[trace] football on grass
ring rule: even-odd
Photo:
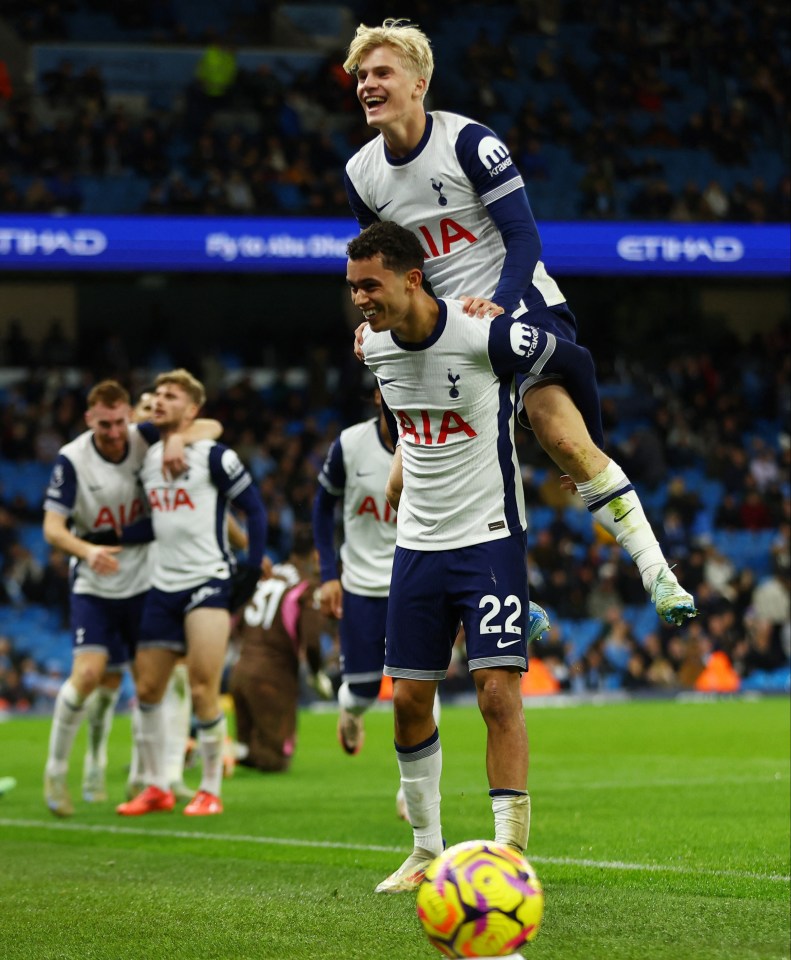
[[[541,885],[531,865],[512,848],[492,841],[467,841],[449,848],[430,865],[416,897],[418,917],[431,943],[446,957],[497,957],[512,954],[537,935],[544,908],[544,897]]]

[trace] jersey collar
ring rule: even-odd
[[[404,157],[395,157],[389,150],[386,144],[384,144],[384,150],[386,161],[391,165],[396,166],[400,166],[408,163],[415,159],[423,150],[426,146],[430,138],[433,125],[433,119],[430,113],[427,113],[425,130],[420,140],[414,149]]]
[[[442,334],[445,328],[447,320],[447,305],[442,299],[438,299],[437,302],[439,309],[439,313],[436,326],[430,335],[422,341],[418,342],[405,342],[399,339],[395,332],[391,331],[391,336],[395,345],[401,349],[409,351],[419,351],[424,350],[432,346],[439,338]]]

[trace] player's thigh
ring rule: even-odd
[[[384,661],[388,597],[366,597],[344,591],[344,614],[340,623],[341,671],[344,680],[350,683],[366,683],[380,679]]]
[[[385,664],[384,673],[395,678],[437,681],[445,677],[458,627],[460,614],[446,591],[449,555],[455,551],[418,551],[397,547],[395,551],[387,613]]]
[[[526,670],[529,599],[527,579],[525,534],[518,530],[508,537],[456,551],[452,588],[454,599],[459,606],[465,631],[469,671],[492,667],[514,667],[522,671]]]
[[[187,661],[191,684],[219,685],[225,658],[230,628],[230,616],[227,609],[216,607],[199,607],[188,612],[184,619],[184,628],[187,645]]]
[[[82,671],[93,670],[93,658],[83,659],[87,655],[96,654],[103,658],[102,676],[105,668],[121,671],[131,658],[124,640],[124,630],[128,618],[134,615],[129,606],[131,599],[115,599],[82,594],[72,594],[70,608],[70,623],[72,634],[72,645],[76,668],[79,660],[82,660]]]

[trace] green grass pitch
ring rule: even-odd
[[[347,758],[336,744],[333,714],[304,713],[293,770],[284,775],[262,775],[241,768],[224,786],[225,815],[195,820],[176,812],[133,819],[118,818],[113,806],[122,799],[129,742],[129,718],[117,717],[111,743],[111,802],[98,806],[77,801],[77,814],[65,823],[50,816],[40,793],[49,722],[42,719],[16,719],[0,724],[0,775],[16,776],[19,786],[0,799],[0,955],[7,960],[198,960],[421,960],[439,956],[421,934],[412,895],[376,896],[372,887],[400,863],[412,845],[409,828],[394,815],[397,775],[389,712],[377,710],[366,718],[367,739],[361,755]],[[546,889],[546,912],[539,938],[524,950],[527,960],[744,960],[789,958],[789,703],[786,698],[711,702],[631,702],[562,708],[527,705],[533,813],[529,857]],[[446,706],[443,711],[443,827],[449,843],[492,835],[492,822],[484,769],[485,730],[475,708]],[[84,732],[80,735],[72,764],[71,788],[78,799]]]

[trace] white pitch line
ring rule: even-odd
[[[266,837],[254,835],[212,834],[175,830],[150,830],[128,826],[97,825],[74,823],[0,818],[0,827],[24,827],[63,832],[95,833],[152,838],[163,837],[192,840],[310,848],[347,850],[352,852],[399,853],[408,852],[409,848],[379,845],[289,838]],[[784,883],[791,881],[791,875],[773,874],[761,874],[747,871],[727,870],[708,870],[676,865],[640,864],[616,861],[598,861],[586,859],[535,856],[530,854],[530,862],[566,866],[580,866],[588,868],[657,873],[661,872],[699,876],[722,877]]]

